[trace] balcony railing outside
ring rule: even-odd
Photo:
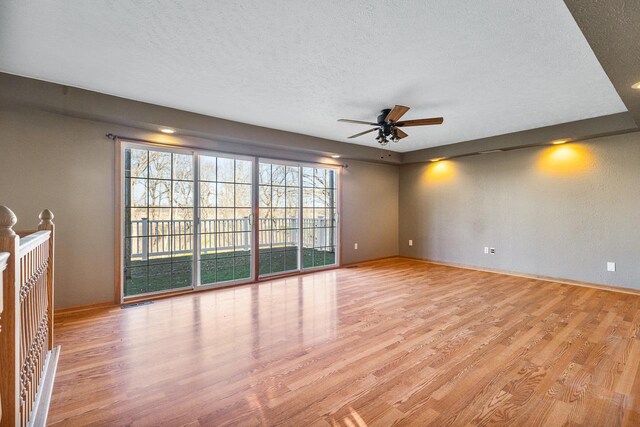
[[[131,239],[130,254],[131,260],[146,260],[150,258],[174,255],[187,255],[193,253],[193,220],[149,220],[144,218],[140,220],[131,220]],[[252,225],[248,217],[229,219],[203,219],[200,223],[200,253],[209,253],[240,250],[248,251],[251,246],[251,235]],[[259,235],[260,249],[299,245],[299,218],[291,218],[259,218]],[[335,246],[335,222],[323,217],[307,218],[303,220],[302,234],[304,246],[319,248]]]

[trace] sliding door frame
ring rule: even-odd
[[[256,197],[255,203],[256,209],[256,227],[254,231],[256,235],[256,242],[258,252],[254,269],[257,280],[264,280],[316,271],[331,269],[341,266],[341,195],[342,167],[317,163],[288,160],[282,160],[265,157],[257,157],[255,168],[256,180],[259,179],[259,166],[261,162],[287,166],[297,166],[299,170],[298,195],[298,252],[297,256],[298,260],[298,268],[294,270],[259,275],[259,184],[257,180],[255,185]],[[304,267],[303,263],[304,251],[304,208],[303,204],[304,192],[304,185],[303,170],[305,167],[310,168],[320,168],[334,171],[335,175],[335,186],[334,207],[331,208],[336,210],[336,222],[334,227],[335,239],[334,245],[335,249],[335,263],[327,265]]]
[[[342,227],[341,223],[342,179],[342,166],[315,162],[308,162],[259,156],[253,156],[193,147],[154,142],[132,138],[124,138],[116,137],[115,142],[115,208],[114,281],[114,298],[116,304],[157,299],[182,294],[243,285],[319,271],[335,269],[342,265],[341,249]],[[192,245],[194,261],[192,285],[188,287],[151,292],[127,297],[124,293],[124,249],[125,217],[124,213],[125,203],[125,151],[129,148],[135,148],[193,155],[194,223],[192,236],[194,240]],[[250,260],[251,270],[249,278],[201,285],[199,253],[200,249],[200,228],[199,159],[200,155],[229,158],[252,161],[252,183],[251,256]],[[300,166],[299,203],[299,224],[298,269],[286,272],[267,275],[259,277],[259,167],[260,161]],[[303,167],[315,167],[334,170],[336,175],[336,195],[335,200],[337,217],[336,222],[335,263],[330,265],[303,268],[303,261],[303,188],[302,179]]]
[[[197,183],[194,187],[194,203],[195,207],[194,222],[198,224],[193,229],[197,236],[197,245],[194,243],[194,250],[197,246],[197,253],[194,253],[194,258],[198,257],[195,268],[197,281],[194,282],[194,290],[205,290],[245,284],[254,282],[257,276],[257,273],[254,267],[258,249],[255,245],[254,235],[256,234],[256,229],[254,225],[256,222],[255,212],[256,202],[254,194],[256,185],[254,184],[256,165],[256,156],[238,155],[227,153],[223,153],[212,150],[198,149],[194,149],[194,159],[198,175],[193,175]],[[250,274],[248,278],[237,279],[207,284],[202,284],[200,274],[200,252],[201,238],[200,227],[201,223],[200,210],[200,178],[199,174],[200,160],[200,156],[204,156],[237,160],[250,161],[252,166],[251,175],[252,178],[251,205],[250,209],[252,217],[249,222],[250,224],[250,235],[249,240],[252,244],[249,263],[250,267]],[[234,206],[235,204],[235,189],[234,191]],[[234,188],[237,183],[234,180]]]
[[[124,261],[125,221],[124,209],[126,209],[126,203],[124,199],[126,193],[125,189],[126,181],[124,176],[125,168],[125,150],[130,149],[141,149],[169,153],[188,154],[192,156],[192,162],[194,197],[194,202],[191,207],[194,211],[192,233],[192,255],[195,261],[196,251],[197,225],[195,212],[197,188],[196,178],[197,168],[197,150],[178,146],[161,145],[148,142],[131,141],[118,139],[116,173],[118,173],[117,179],[116,192],[117,201],[116,206],[116,246],[117,250],[116,257],[116,297],[119,303],[144,299],[149,299],[187,292],[196,290],[199,273],[196,269],[196,262],[193,263],[192,280],[191,286],[160,291],[156,291],[130,296],[125,296],[124,287],[124,271],[125,265]]]

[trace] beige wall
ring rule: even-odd
[[[399,192],[399,170],[397,166],[354,161],[349,163],[349,167],[343,170],[342,177],[342,197],[341,201],[342,223],[342,263],[352,263],[365,260],[398,255],[398,234],[399,212],[398,208]],[[354,249],[354,243],[358,243],[358,250]]]
[[[110,132],[136,137],[152,139],[158,136],[154,133],[99,121],[85,120],[25,107],[11,108],[5,106],[0,111],[0,203],[13,209],[19,220],[16,229],[33,229],[37,224],[37,215],[44,207],[54,211],[57,228],[56,307],[64,307],[109,301],[114,299],[114,190],[116,180],[114,174],[114,143],[104,136]],[[369,258],[398,255],[398,166],[346,160],[349,166],[343,173],[342,188],[342,214],[341,219],[343,234],[342,257],[344,263],[365,260]],[[171,138],[172,142],[233,152],[256,153],[256,149],[239,144],[219,142],[197,138]],[[313,156],[284,151],[270,151],[275,155],[284,155],[306,161],[313,160]],[[388,208],[382,211],[377,210],[381,200]],[[353,250],[353,242],[358,242],[360,250]]]
[[[640,132],[590,140],[586,142],[481,155],[434,163],[415,163],[401,166],[400,189],[400,249],[401,255],[487,268],[640,289]],[[617,272],[606,272],[606,261],[617,262]],[[485,255],[482,250],[486,246],[496,248],[496,255]],[[408,239],[414,240],[414,247],[408,247]]]

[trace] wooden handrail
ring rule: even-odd
[[[2,291],[4,295],[4,312],[0,318],[0,393],[2,408],[1,426],[45,425],[48,407],[59,349],[53,347],[53,298],[54,248],[55,227],[52,222],[53,216],[50,211],[44,210],[40,215],[38,231],[22,238],[12,230],[18,220],[10,209],[0,205],[0,252],[7,252],[6,267],[3,276]]]
[[[52,232],[45,230],[41,231],[38,231],[25,237],[20,240],[19,255],[20,258],[24,257],[27,254],[35,249],[36,247],[49,240],[51,233]]]

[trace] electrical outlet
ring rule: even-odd
[[[611,272],[615,272],[616,270],[616,263],[614,262],[607,262],[607,271]]]
[[[490,254],[494,254],[496,253],[496,249],[495,248],[491,248],[489,249],[490,253]]]
[[[489,247],[484,247],[484,254],[489,254]]]
[[[354,246],[354,250],[357,250],[358,248],[358,243],[355,243]]]
[[[413,246],[413,240],[409,240],[409,246]]]

